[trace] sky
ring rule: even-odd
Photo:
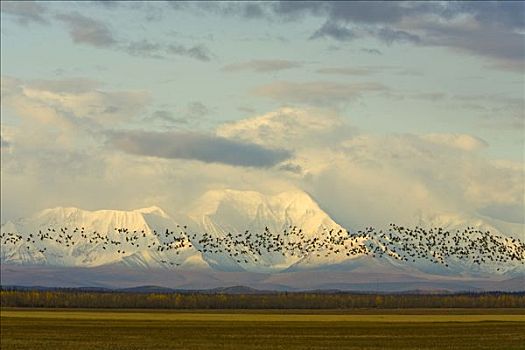
[[[228,188],[274,194],[293,188],[308,192],[337,222],[352,227],[411,222],[418,217],[438,215],[484,218],[523,227],[525,194],[524,123],[525,5],[521,2],[60,2],[1,1],[1,222],[51,207],[74,206],[89,209],[133,209],[157,204],[168,212],[179,211],[208,190]]]

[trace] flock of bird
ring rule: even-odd
[[[44,256],[50,244],[72,250],[79,246],[92,245],[103,250],[111,249],[124,257],[145,248],[159,252],[172,252],[178,255],[182,250],[193,247],[205,255],[221,254],[227,256],[239,264],[257,263],[266,255],[280,255],[299,259],[309,257],[315,258],[369,256],[376,258],[387,258],[410,263],[421,262],[428,262],[446,267],[451,263],[465,262],[479,265],[491,263],[500,266],[497,270],[514,261],[525,263],[525,244],[517,239],[495,235],[489,232],[470,227],[463,230],[449,231],[443,228],[425,229],[421,227],[410,228],[392,224],[385,230],[377,230],[371,227],[355,232],[351,232],[341,229],[324,229],[318,234],[308,234],[296,226],[290,226],[279,232],[273,232],[267,227],[259,232],[226,233],[220,236],[207,233],[201,235],[186,232],[188,227],[178,225],[176,230],[151,231],[147,229],[133,230],[115,227],[113,233],[90,231],[83,227],[53,227],[40,230],[36,233],[23,234],[15,232],[2,232],[1,237],[2,246],[17,245],[30,252],[35,249]],[[163,259],[162,264],[179,265],[179,263]]]

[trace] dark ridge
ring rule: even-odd
[[[140,286],[124,288],[120,288],[111,290],[110,291],[122,292],[127,293],[178,293],[189,292],[185,290],[179,290],[166,287],[152,285],[148,285],[146,286]]]
[[[260,290],[253,288],[245,286],[239,285],[235,286],[214,288],[212,289],[201,291],[201,292],[213,294],[266,294],[279,293],[279,291],[269,290]]]
[[[149,285],[124,288],[78,287],[56,287],[34,286],[6,285],[0,287],[0,291],[17,291],[21,292],[42,291],[52,291],[68,293],[112,293],[135,294],[208,294],[212,295],[217,294],[242,295],[287,294],[338,295],[371,295],[394,296],[408,296],[412,295],[425,296],[478,296],[491,295],[495,296],[504,295],[510,295],[525,296],[525,291],[517,291],[513,292],[501,291],[492,291],[468,290],[455,292],[447,290],[438,289],[432,290],[418,289],[402,291],[386,292],[370,290],[371,291],[359,291],[332,289],[290,290],[283,291],[279,290],[263,290],[241,285],[222,287],[207,289],[177,289],[159,286]]]

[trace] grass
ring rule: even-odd
[[[308,313],[303,309],[300,314],[297,310],[260,310],[240,313],[234,310],[198,311],[167,311],[67,310],[29,310],[2,309],[1,314],[1,349],[174,349],[389,349],[525,349],[525,316],[522,310],[460,310],[454,314],[429,314],[424,310],[411,310],[411,314],[406,314],[405,310],[359,310],[353,314],[319,310]]]

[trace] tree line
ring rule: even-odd
[[[314,309],[397,308],[525,308],[525,293],[493,293],[435,294],[365,294],[343,293],[287,292],[282,292],[262,294],[228,294],[218,293],[214,294],[198,293],[145,293],[111,292],[70,291],[60,290],[29,290],[25,291],[15,290],[0,290],[0,307],[91,308],[129,308],[172,309]]]

